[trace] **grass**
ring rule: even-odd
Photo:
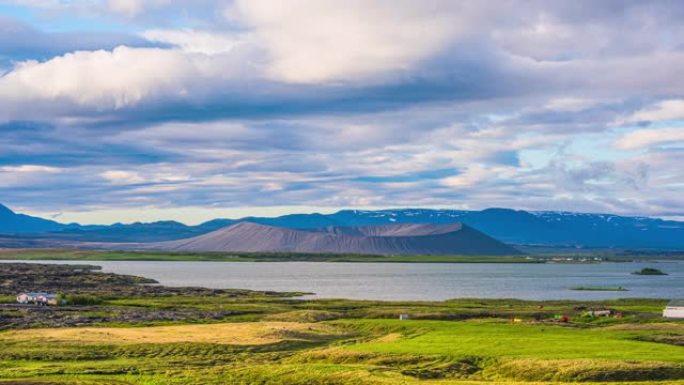
[[[426,321],[372,320],[359,320],[336,323],[356,330],[370,332],[397,332],[410,337],[389,341],[373,341],[355,345],[351,349],[370,352],[439,355],[454,357],[509,358],[566,359],[605,359],[628,360],[665,361],[684,363],[684,352],[681,347],[662,344],[650,344],[632,339],[637,336],[651,335],[652,330],[620,330],[600,328],[596,329],[575,328],[556,325],[516,324],[494,320],[477,320],[461,322]],[[684,325],[675,325],[666,331],[684,334]]]
[[[165,311],[178,308],[227,309],[250,309],[251,318],[200,324],[161,325],[142,327],[129,323],[72,328],[26,329],[0,332],[0,383],[84,385],[97,384],[163,385],[186,384],[370,384],[461,385],[563,383],[576,382],[622,384],[633,382],[668,385],[684,385],[684,322],[664,321],[659,317],[666,300],[629,299],[594,302],[570,301],[528,301],[505,299],[463,299],[440,302],[396,302],[337,300],[305,300],[252,296],[232,298],[217,297],[170,296],[149,298],[120,298],[106,301],[102,306],[110,311],[130,307]],[[591,319],[580,315],[586,308],[608,308],[624,313],[624,318]],[[568,314],[571,321],[566,325],[552,321],[553,314]],[[401,313],[411,314],[412,320],[401,321],[394,319]]]
[[[256,295],[245,297],[170,296],[112,299],[104,304],[111,308],[130,307],[162,310],[180,308],[193,308],[207,310],[230,310],[248,312],[260,317],[269,317],[274,320],[313,322],[315,317],[331,318],[355,318],[396,319],[401,314],[410,314],[413,319],[456,320],[487,317],[500,318],[522,317],[529,318],[547,318],[559,313],[575,314],[580,315],[586,307],[609,308],[626,315],[637,314],[651,318],[659,317],[669,300],[628,298],[589,302],[560,300],[556,301],[533,301],[513,299],[482,299],[472,298],[433,302],[423,301],[396,301],[392,302],[364,300],[329,299],[306,300],[260,296]]]
[[[205,343],[239,345],[258,345],[278,343],[289,337],[295,336],[302,340],[315,340],[318,335],[335,335],[335,330],[325,324],[313,324],[290,322],[254,322],[252,323],[225,323],[189,325],[125,328],[88,327],[70,328],[35,329],[5,333],[0,335],[0,340],[13,342],[20,341],[39,341],[51,343],[125,344],[148,343]]]

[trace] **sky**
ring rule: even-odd
[[[335,211],[342,208],[426,207],[464,209],[503,207],[531,210],[557,210],[684,218],[684,22],[684,1],[560,0],[235,0],[0,0],[0,202],[15,210],[67,222],[96,223],[168,220],[196,223],[216,217]]]

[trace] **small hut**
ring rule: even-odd
[[[669,302],[665,308],[663,312],[663,317],[665,318],[680,319],[684,319],[684,299],[676,299]]]

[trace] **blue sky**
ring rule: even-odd
[[[174,219],[193,224],[211,218],[337,210],[341,208],[440,207],[467,209],[506,207],[534,210],[561,210],[684,218],[684,5],[671,1],[522,1],[294,0],[279,2],[264,0],[145,0],[0,0],[0,202],[20,211],[86,224]]]

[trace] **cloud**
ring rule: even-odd
[[[9,106],[0,109],[0,119],[23,119],[21,105],[42,106],[44,118],[93,116],[130,121],[175,119],[208,120],[249,115],[253,117],[268,114],[314,114],[322,112],[387,110],[430,102],[465,101],[511,97],[541,100],[557,111],[587,110],[591,104],[641,92],[645,96],[674,92],[684,86],[676,75],[684,60],[684,56],[676,51],[659,50],[647,55],[603,57],[596,52],[561,61],[536,61],[504,47],[493,31],[507,32],[534,27],[539,20],[523,12],[529,9],[512,0],[495,6],[477,2],[430,1],[419,6],[410,1],[344,2],[299,0],[278,5],[256,1],[239,1],[227,8],[221,3],[203,2],[201,8],[224,7],[231,20],[206,28],[149,28],[140,34],[151,44],[161,44],[167,47],[147,48],[118,47],[111,50],[78,51],[43,61],[23,61],[0,79],[0,100]],[[568,11],[575,19],[564,21],[576,31],[591,19],[575,9],[536,6],[532,15],[553,15],[554,21]],[[180,2],[168,2],[171,9],[191,12]],[[602,28],[610,30],[612,20],[608,18]],[[115,110],[117,115],[104,116],[104,112]],[[660,71],[648,71],[655,65],[660,65]],[[635,22],[646,23],[646,19],[636,18]]]
[[[207,66],[202,57],[191,57],[174,50],[150,48],[131,48],[122,46],[110,51],[79,51],[54,58],[46,62],[29,61],[21,63],[11,72],[0,78],[0,100],[9,105],[33,104],[37,103],[47,110],[59,108],[60,104],[74,108],[84,107],[101,111],[118,109],[138,104],[151,98],[163,95],[167,99],[183,98],[198,80],[205,79],[210,75],[216,75],[216,69]]]
[[[582,111],[595,106],[602,103],[600,101],[592,99],[588,99],[567,97],[562,97],[560,98],[555,98],[548,101],[545,106],[548,109],[556,111]]]
[[[487,167],[480,164],[476,164],[471,166],[467,167],[466,171],[460,175],[453,176],[445,179],[443,183],[448,186],[457,188],[482,187],[482,182],[487,181],[496,184],[495,179],[502,178],[507,178],[512,176],[516,173],[516,169],[513,167],[503,167],[499,166],[495,167]]]
[[[108,0],[109,6],[112,11],[116,12],[128,17],[133,17],[140,13],[143,10],[145,2],[140,0]]]
[[[417,3],[410,1],[373,1],[353,0],[341,2],[332,0],[299,0],[275,3],[265,0],[239,0],[225,11],[229,19],[237,19],[251,30],[257,41],[270,53],[269,73],[274,79],[296,83],[310,83],[352,81],[360,78],[373,81],[373,77],[383,77],[389,72],[410,70],[419,62],[440,51],[466,30],[467,10],[443,1],[433,1]]]
[[[680,120],[684,120],[684,99],[675,99],[673,100],[667,100],[659,102],[645,109],[637,111],[630,116],[622,120],[622,123],[632,123],[657,121]]]
[[[56,167],[37,165],[21,165],[17,166],[4,166],[0,167],[0,172],[15,173],[57,173],[63,171],[62,169]]]
[[[615,143],[615,147],[625,150],[631,150],[666,144],[677,144],[684,145],[684,127],[670,127],[666,128],[641,129],[626,134],[619,138]]]
[[[675,20],[684,14],[684,8],[679,4],[658,0],[646,3],[635,1],[610,0],[599,3],[584,0],[569,2],[512,2],[505,15],[515,15],[499,22],[506,24],[506,28],[496,28],[491,32],[499,47],[515,55],[529,58],[541,62],[566,62],[581,60],[619,57],[626,58],[649,55],[659,52],[678,50],[681,39],[684,35],[684,30]],[[653,38],[665,32],[670,38],[665,39]],[[658,19],[660,23],[653,23],[653,19]]]
[[[22,164],[23,165],[5,166],[0,166],[0,184],[6,189],[12,189],[29,187],[34,185],[48,182],[52,182],[57,178],[66,170],[56,167],[42,165]]]
[[[137,184],[141,183],[145,181],[138,173],[134,172],[118,170],[110,170],[104,172],[100,174],[106,180],[113,184],[126,185],[133,184]]]

